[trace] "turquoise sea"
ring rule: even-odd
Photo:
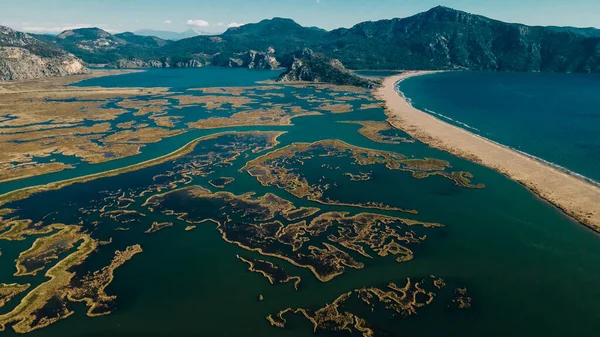
[[[346,292],[365,287],[386,288],[391,281],[402,287],[408,279],[429,279],[431,274],[444,279],[447,284],[429,304],[404,317],[394,314],[382,304],[366,308],[360,303],[348,302],[344,309],[364,318],[382,336],[546,336],[597,336],[600,328],[600,237],[565,215],[517,183],[492,170],[416,142],[379,143],[359,134],[360,125],[339,122],[356,121],[385,121],[383,108],[361,106],[372,98],[349,99],[356,93],[335,94],[322,88],[280,88],[281,97],[259,100],[256,109],[278,103],[309,108],[312,100],[346,97],[352,106],[349,113],[333,113],[323,110],[321,115],[294,118],[291,126],[253,126],[191,131],[145,146],[139,155],[100,164],[81,164],[72,170],[1,184],[2,192],[131,165],[172,152],[199,137],[223,131],[286,131],[272,149],[262,150],[262,140],[231,135],[200,142],[190,154],[175,160],[116,176],[68,186],[4,205],[15,210],[11,216],[34,221],[43,227],[51,223],[81,224],[93,237],[106,243],[77,270],[96,270],[108,264],[115,250],[139,243],[144,250],[116,270],[106,293],[117,296],[110,315],[87,317],[84,303],[68,304],[75,314],[28,335],[44,337],[109,336],[119,337],[142,336],[361,336],[358,332],[313,331],[313,325],[301,315],[289,315],[284,329],[272,327],[265,318],[289,307],[317,310]],[[145,203],[154,194],[194,185],[215,191],[227,191],[239,196],[251,192],[258,198],[270,192],[300,207],[317,207],[323,212],[374,213],[443,224],[440,228],[413,228],[421,242],[407,244],[414,253],[414,259],[399,263],[391,256],[379,256],[364,245],[372,259],[349,250],[351,257],[364,264],[364,269],[346,268],[344,273],[327,282],[320,282],[309,270],[272,256],[265,256],[225,240],[213,222],[198,223],[195,230],[185,231],[188,217],[216,216],[217,202],[172,198],[170,207],[188,215],[178,218],[157,208],[151,211]],[[435,158],[449,162],[446,173],[464,171],[473,174],[472,182],[485,184],[485,188],[467,188],[442,175],[415,177],[411,171],[392,170],[382,164],[356,165],[349,156],[332,156],[320,151],[311,156],[295,156],[301,165],[290,166],[293,160],[278,163],[316,183],[327,182],[324,195],[345,204],[331,205],[298,197],[276,185],[265,186],[243,169],[247,163],[267,153],[297,143],[315,142],[334,138],[353,146],[412,158]],[[275,78],[278,73],[237,69],[206,68],[173,70],[159,69],[127,75],[98,78],[76,84],[109,87],[171,87],[175,90],[215,86],[253,86],[258,81]],[[501,81],[529,81],[526,75],[453,73],[412,79],[400,86],[413,101],[478,129],[494,140],[486,126],[451,114],[441,106],[471,106],[473,116],[477,104],[454,101],[443,102],[441,84],[438,97],[420,95],[436,86],[426,81],[449,81],[446,77],[471,78],[470,90],[479,90],[487,77]],[[6,283],[29,281],[33,287],[47,281],[42,272],[36,276],[15,277],[15,258],[34,243],[35,235],[23,241],[0,241],[0,281]],[[298,291],[289,283],[271,285],[263,275],[251,272],[235,255],[266,260],[303,279]],[[347,204],[368,201],[380,202],[398,208],[418,210],[418,214],[390,210],[368,209]],[[473,306],[465,311],[456,308],[454,288],[467,287]],[[167,112],[198,119],[209,118],[215,114],[199,106]],[[248,209],[240,208],[226,214],[236,225],[253,226],[243,216]],[[113,208],[145,213],[137,217],[115,219],[105,216]],[[567,140],[549,139],[557,151],[546,150],[558,157],[569,154]],[[172,221],[174,225],[150,234],[144,233],[152,222]],[[219,177],[234,177],[234,181],[220,190],[208,182]],[[19,295],[0,310],[0,316],[12,310],[25,295]],[[342,173],[369,173],[369,181],[354,181]],[[578,167],[566,166],[591,177],[582,158]],[[469,96],[482,107],[494,104],[478,96]],[[514,107],[516,98],[507,97],[501,104]],[[212,160],[214,154],[230,159],[228,163]],[[193,171],[209,162],[205,175]],[[231,149],[240,148],[240,156],[228,156]],[[2,335],[16,335],[8,325]],[[519,92],[537,91],[523,85]],[[516,122],[515,133],[526,127]],[[591,81],[591,77],[581,76],[578,81]],[[409,137],[399,131],[391,131],[397,136]],[[553,75],[529,74],[533,78]],[[524,151],[547,158],[524,147]],[[115,231],[120,227],[128,227],[129,231]],[[310,244],[323,246],[311,238]],[[498,124],[510,125],[504,118]],[[594,149],[580,149],[592,154]],[[278,215],[277,220],[290,224]],[[324,234],[334,235],[332,228]]]
[[[512,73],[468,72],[448,72],[410,78],[400,83],[400,89],[418,109],[428,112],[441,119],[500,143],[544,160],[596,181],[600,181],[600,74]]]

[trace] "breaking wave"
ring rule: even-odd
[[[507,148],[531,159],[535,160],[562,172],[578,178],[593,185],[600,187],[600,182],[583,175],[557,164],[515,148],[502,144],[480,135],[479,133],[475,135],[497,145]],[[473,130],[478,132],[482,132],[480,130],[467,124],[431,110],[427,109],[423,109],[425,112],[449,121],[453,124],[456,124],[468,130]],[[404,78],[395,84],[396,92],[414,108],[417,109],[413,104],[412,100],[403,93],[400,89],[400,82],[404,81]]]

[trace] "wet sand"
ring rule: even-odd
[[[431,115],[412,107],[396,90],[396,83],[410,77],[424,75],[432,72],[416,71],[388,77],[383,80],[381,88],[375,89],[374,94],[386,103],[386,112],[389,122],[395,127],[407,133],[414,138],[432,147],[444,150],[458,156],[484,165],[504,174],[510,178],[522,184],[541,197],[554,205],[576,220],[600,233],[600,188],[581,179],[499,144],[440,120]]]

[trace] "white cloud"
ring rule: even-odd
[[[222,22],[217,23],[215,26],[220,27],[224,26],[225,24]]]
[[[166,20],[162,23],[166,24],[170,24],[173,22],[170,20]]]
[[[232,22],[227,25],[228,28],[239,27],[244,25],[244,23],[243,23]]]
[[[111,33],[116,32],[116,30],[103,27],[106,25],[99,24],[101,25],[85,24],[65,24],[61,26],[56,25],[54,26],[23,26],[22,29],[23,31],[35,33],[49,34],[60,33],[64,31],[69,30],[83,28],[90,28],[97,27]]]
[[[186,24],[190,26],[201,27],[208,27],[209,25],[210,24],[206,21],[202,20],[191,20],[191,19],[187,21]]]

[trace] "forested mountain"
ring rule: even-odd
[[[288,56],[308,48],[326,59],[336,59],[349,69],[460,69],[506,71],[600,72],[600,31],[594,28],[544,27],[507,23],[441,6],[407,18],[362,22],[350,28],[341,28],[329,32],[318,28],[302,26],[290,19],[274,18],[229,29],[221,35],[197,36],[175,41],[130,33],[112,34],[97,28],[71,29],[56,36],[44,35],[30,36],[21,32],[26,51],[41,55],[65,55],[64,50],[80,58],[88,64],[122,68],[159,67],[197,67],[209,65],[269,69],[280,67]],[[1,41],[8,41],[13,33],[5,33]]]
[[[76,55],[89,64],[107,64],[115,62],[122,59],[127,59],[136,57],[145,58],[152,55],[153,50],[157,49],[166,45],[171,41],[164,40],[156,37],[141,36],[128,32],[113,35],[99,28],[82,28],[64,31],[56,36],[50,35],[35,35],[35,37],[55,46]]]
[[[280,63],[284,55],[307,48],[339,60],[347,67],[353,69],[458,69],[518,71],[595,72],[600,70],[600,40],[597,30],[567,27],[537,27],[507,23],[441,6],[407,18],[364,22],[347,29],[341,28],[329,32],[316,28],[302,26],[290,19],[276,18],[229,29],[221,35],[209,36],[198,36],[173,42],[156,38],[138,36],[131,33],[112,35],[98,29],[81,29],[64,32],[57,36],[48,39],[89,63],[110,64],[116,67],[182,67],[212,65],[238,67],[256,67],[271,68]]]
[[[600,39],[587,37],[581,34],[570,31],[560,32],[548,27],[532,27],[519,24],[511,24],[440,6],[408,18],[361,23],[349,29],[337,29],[328,34],[317,49],[328,55],[340,59],[348,68],[395,69],[451,69],[462,68],[480,70],[520,71],[554,71],[558,72],[577,71],[600,71]]]
[[[600,29],[595,28],[591,27],[584,28],[572,27],[566,26],[568,27],[549,26],[550,29],[557,32],[570,32],[587,37],[600,37]]]

